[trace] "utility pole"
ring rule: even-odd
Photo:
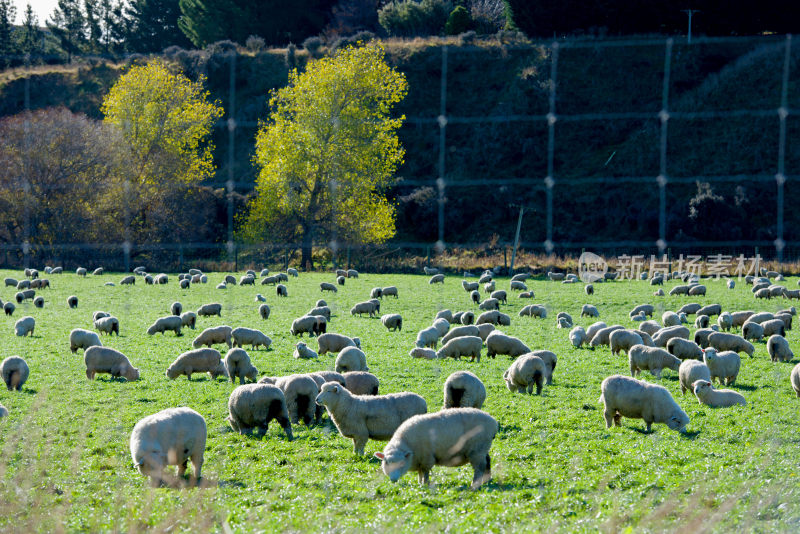
[[[701,10],[691,9],[681,10],[688,15],[688,26],[687,43],[691,45],[692,39],[692,19],[694,13],[699,13]]]
[[[509,272],[513,274],[514,267],[516,255],[519,243],[521,227],[522,220],[525,209],[533,209],[533,208],[524,206],[522,205],[510,204],[509,207],[520,207],[519,216],[516,231]]]

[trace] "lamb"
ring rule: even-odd
[[[341,349],[338,354],[335,361],[335,369],[337,373],[345,373],[355,371],[368,371],[365,353],[358,348],[353,346],[348,346]]]
[[[721,311],[722,312],[720,304],[711,304],[703,307],[697,310],[697,315],[706,315],[710,317],[716,315],[720,315]]]
[[[415,347],[409,351],[409,355],[413,358],[426,359],[432,360],[438,358],[436,351],[432,349],[426,348]]]
[[[503,374],[507,387],[512,393],[515,392],[532,394],[534,386],[536,387],[536,394],[540,396],[543,385],[546,371],[544,361],[536,355],[530,353],[517,358]]]
[[[386,314],[381,317],[381,321],[384,326],[390,331],[402,331],[402,316],[399,314]]]
[[[165,373],[168,378],[173,380],[182,375],[186,375],[188,380],[191,380],[191,375],[194,373],[208,372],[212,379],[226,375],[227,373],[225,366],[221,359],[221,355],[217,350],[209,348],[201,348],[188,351],[181,354],[176,359],[168,368]]]
[[[147,330],[147,335],[153,335],[157,333],[163,333],[168,330],[174,331],[176,336],[180,336],[183,325],[183,321],[181,317],[177,317],[173,315],[158,318]]]
[[[714,408],[725,407],[729,407],[737,405],[746,406],[746,401],[744,396],[735,391],[729,389],[715,390],[709,380],[696,380],[693,384],[693,390],[700,403]]]
[[[531,351],[526,344],[519,339],[515,337],[507,335],[499,331],[494,331],[486,338],[487,353],[487,357],[495,358],[496,354],[507,355],[514,358]]]
[[[533,317],[546,318],[547,314],[546,307],[539,305],[527,305],[522,308],[518,314],[521,317],[528,316]]]
[[[643,345],[643,339],[634,331],[622,329],[617,329],[619,330],[612,331],[609,336],[609,345],[613,354],[618,354],[620,351],[627,352],[635,345]]]
[[[320,284],[320,289],[322,292],[326,291],[330,292],[337,293],[338,291],[337,287],[333,284],[327,282],[323,282],[321,283]]]
[[[772,362],[780,362],[778,361],[788,362],[792,360],[794,356],[788,342],[785,337],[775,334],[770,336],[767,342],[767,350]]]
[[[430,469],[435,465],[458,466],[469,463],[474,471],[471,489],[476,490],[484,483],[491,479],[491,470],[489,450],[499,427],[496,420],[488,414],[473,408],[459,408],[431,414],[415,416],[400,426],[382,452],[376,452],[375,456],[382,460],[382,469],[392,482],[397,482],[408,470],[417,471],[420,484],[428,486]]]
[[[717,352],[717,348],[710,347],[704,350],[704,362],[709,369],[712,384],[715,378],[722,384],[729,385],[733,384],[737,378],[741,363],[738,353],[731,351]]]
[[[496,310],[488,311],[481,314],[476,320],[476,324],[480,325],[481,324],[488,323],[496,325],[503,325],[507,326],[510,325],[510,317]]]
[[[213,316],[215,315],[221,317],[221,311],[222,305],[219,303],[210,303],[202,306],[196,312],[197,316]]]
[[[662,386],[619,375],[613,375],[605,379],[601,385],[601,395],[599,401],[604,403],[604,418],[608,429],[613,425],[620,426],[621,417],[644,419],[646,425],[646,431],[650,433],[652,423],[664,423],[671,429],[684,433],[686,426],[690,421],[688,416],[675,401],[667,389]]]
[[[463,336],[449,340],[436,354],[438,358],[447,358],[460,359],[462,356],[471,358],[471,361],[480,361],[483,344],[483,340],[479,337],[473,336]]]
[[[428,283],[432,285],[432,284],[439,283],[443,284],[444,282],[444,275],[442,274],[437,274],[435,275],[434,275],[430,278]]]
[[[361,371],[350,371],[343,373],[343,375],[345,382],[345,387],[354,395],[378,395],[379,389],[379,381],[377,377],[369,372]]]
[[[98,331],[102,334],[104,333],[110,335],[116,333],[117,336],[119,336],[119,322],[117,318],[112,316],[98,318],[94,323],[94,324]]]
[[[251,345],[253,350],[256,350],[259,346],[263,346],[265,350],[268,349],[272,342],[272,340],[259,330],[242,327],[237,327],[231,331],[231,336],[233,347],[242,347],[245,345]]]
[[[421,396],[408,392],[376,396],[353,396],[347,389],[336,383],[328,383],[323,385],[316,399],[317,404],[325,407],[340,433],[345,437],[353,440],[355,454],[363,454],[368,438],[385,441],[390,439],[400,425],[410,417],[427,412],[427,404]]]
[[[376,317],[377,307],[372,301],[366,301],[364,302],[356,303],[350,311],[353,316],[357,315],[361,316],[361,315],[366,313],[370,317]]]
[[[743,338],[732,334],[716,332],[709,335],[708,340],[709,347],[710,347],[719,351],[726,351],[743,352],[752,358],[754,351],[754,346]]]
[[[210,347],[214,344],[226,344],[230,349],[232,346],[232,330],[230,326],[221,325],[223,326],[211,327],[207,328],[200,333],[193,341],[192,344],[193,348],[198,349],[204,345]]]
[[[755,314],[753,311],[739,311],[731,313],[732,319],[732,327],[740,327],[751,317]]]
[[[677,338],[689,339],[690,333],[689,329],[686,327],[678,325],[661,329],[653,336],[653,341],[657,347],[665,347],[667,343],[670,339]]]
[[[598,331],[592,338],[590,342],[590,347],[596,347],[602,345],[610,345],[609,339],[612,332],[616,330],[625,329],[620,325],[614,325],[612,326],[603,328]]]
[[[599,317],[599,312],[595,306],[587,304],[584,304],[582,307],[580,316],[582,317],[586,316],[587,317]]]
[[[665,367],[677,372],[681,364],[681,360],[671,354],[665,349],[657,347],[649,347],[642,345],[635,345],[628,352],[631,375],[635,377],[643,370],[647,370],[654,376],[660,379],[662,371]]]
[[[20,391],[29,376],[29,368],[26,361],[22,358],[18,356],[11,356],[4,359],[0,364],[0,375],[7,387],[8,391]]]
[[[533,291],[527,291],[520,293],[518,296],[518,298],[535,298],[535,295]]]
[[[570,341],[575,348],[579,348],[588,342],[587,337],[586,331],[581,326],[577,326],[570,331],[569,336]]]
[[[708,315],[697,315],[694,325],[695,328],[705,328],[709,327],[710,319]]]
[[[88,379],[94,380],[96,373],[107,373],[116,378],[123,377],[128,381],[134,381],[139,379],[139,369],[134,368],[126,356],[120,352],[108,347],[96,346],[92,346],[84,350],[84,362],[86,366],[86,375]]]
[[[742,326],[742,337],[747,340],[753,340],[757,341],[762,339],[764,335],[764,328],[760,324],[748,321]]]
[[[682,324],[677,313],[670,311],[665,311],[662,316],[662,322],[665,327],[669,327],[678,325]]]
[[[318,353],[321,356],[328,352],[337,353],[346,347],[353,346],[361,348],[360,338],[350,338],[341,334],[331,333],[326,333],[318,336],[318,342],[319,346]]]
[[[194,472],[191,482],[195,483],[200,479],[207,434],[206,422],[200,414],[189,408],[181,407],[166,409],[146,417],[136,423],[130,436],[130,450],[134,465],[141,474],[149,477],[152,487],[158,487],[163,479],[163,470],[166,465],[178,465],[177,476],[182,478],[186,470],[187,462],[191,460]]]
[[[681,363],[678,373],[681,391],[683,395],[688,390],[693,392],[692,384],[698,380],[711,380],[710,372],[707,366],[703,361],[691,360],[686,360]]]
[[[473,408],[480,409],[485,401],[486,397],[486,388],[480,379],[474,374],[468,371],[456,371],[448,376],[444,384],[444,400],[442,409],[463,408]]]
[[[686,360],[690,359],[699,361],[703,359],[703,349],[697,344],[688,340],[680,338],[672,338],[667,342],[666,347],[668,352],[682,360]]]
[[[730,331],[733,324],[733,320],[732,316],[729,312],[725,312],[718,315],[717,323],[720,329],[724,331]]]
[[[15,335],[19,337],[33,336],[35,327],[35,319],[30,316],[25,316],[16,321],[14,325]]]
[[[791,372],[790,377],[790,382],[794,391],[795,391],[797,397],[800,398],[800,363],[795,365]]]

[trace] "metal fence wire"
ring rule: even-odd
[[[791,35],[754,38],[725,38],[693,39],[693,45],[739,46],[747,42],[781,48],[779,104],[775,109],[749,108],[746,101],[738,108],[713,110],[671,109],[671,76],[680,59],[675,47],[688,45],[683,38],[613,40],[560,40],[540,44],[549,58],[547,110],[516,109],[495,114],[454,110],[447,100],[450,93],[470,90],[449,76],[454,55],[479,53],[480,47],[440,45],[441,57],[438,107],[438,113],[408,115],[406,126],[438,129],[438,144],[427,154],[417,154],[416,158],[430,158],[435,175],[404,176],[400,187],[432,187],[437,203],[436,241],[397,241],[377,248],[334,240],[317,245],[330,248],[335,262],[344,252],[364,262],[374,261],[377,267],[393,265],[386,257],[420,256],[429,261],[431,256],[452,249],[487,246],[484,242],[447,242],[449,192],[472,187],[507,188],[522,199],[534,195],[542,201],[534,207],[523,203],[481,208],[508,210],[508,231],[504,230],[500,246],[516,245],[513,239],[515,225],[520,248],[545,254],[576,255],[585,249],[611,254],[669,255],[722,252],[732,256],[755,253],[781,261],[798,257],[800,241],[786,239],[784,195],[786,187],[799,181],[797,170],[786,168],[790,150],[800,151],[800,139],[787,128],[800,111],[790,106],[790,88],[798,85],[797,73],[792,71],[793,39]],[[9,266],[27,266],[48,261],[68,266],[93,260],[127,272],[141,261],[153,261],[178,270],[210,260],[225,261],[236,267],[244,261],[285,266],[291,262],[290,253],[300,246],[292,243],[236,243],[234,192],[252,192],[254,181],[236,178],[237,131],[256,132],[258,117],[243,117],[238,108],[236,54],[227,54],[229,83],[226,114],[217,127],[227,131],[227,146],[222,148],[217,159],[228,163],[209,186],[224,187],[228,195],[226,233],[211,242],[136,243],[128,236],[121,243],[39,243],[26,213],[23,242],[0,243],[0,263]],[[761,211],[775,211],[774,239],[697,241],[672,237],[667,208],[671,188],[697,182],[722,183],[775,184],[774,206],[759,206]],[[561,75],[567,51],[589,54],[609,46],[622,50],[644,48],[663,50],[663,75],[658,85],[652,87],[651,102],[661,102],[657,109],[563,109]],[[759,173],[679,175],[670,175],[670,128],[677,122],[729,121],[744,119],[775,119],[776,132],[762,131],[763,136],[777,135],[776,159]],[[650,176],[591,175],[562,177],[559,172],[559,129],[589,128],[626,121],[656,122],[660,127],[657,137],[658,173]],[[618,234],[614,240],[593,240],[591,227],[586,229],[584,240],[559,240],[556,235],[557,221],[568,218],[570,192],[575,188],[602,187],[608,184],[657,192],[658,229],[649,240]],[[481,127],[527,124],[547,130],[534,154],[543,154],[547,162],[531,162],[529,175],[504,175],[504,161],[496,161],[494,176],[468,176],[450,171],[448,153],[465,149],[451,131],[462,126]],[[534,239],[520,221],[532,213],[545,239]],[[30,109],[30,83],[25,84],[24,109]],[[582,90],[590,90],[593,75],[587,73]],[[19,181],[31,196],[25,175]],[[607,76],[627,76],[625,72],[610,72]],[[575,92],[571,79],[566,90]]]

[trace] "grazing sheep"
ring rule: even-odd
[[[345,387],[354,395],[378,395],[379,391],[379,381],[377,377],[369,372],[361,371],[350,371],[342,373],[345,380]]]
[[[252,364],[249,356],[245,350],[241,348],[232,348],[226,354],[223,361],[227,375],[232,383],[235,383],[236,378],[239,378],[240,384],[245,384],[245,377],[254,383],[258,378],[258,371]]]
[[[732,316],[729,312],[725,312],[718,315],[717,323],[720,329],[724,331],[730,331],[733,324],[733,320]]]
[[[460,323],[463,325],[472,325],[475,321],[475,317],[474,313],[470,311],[466,311],[461,315],[460,319]]]
[[[491,461],[488,453],[499,427],[496,420],[485,412],[472,408],[459,408],[435,413],[415,416],[401,425],[382,452],[376,452],[375,456],[382,460],[382,469],[392,482],[397,482],[408,470],[417,471],[419,484],[429,485],[429,472],[434,465],[459,466],[469,463],[474,471],[471,489],[476,490],[484,483],[491,479]]]
[[[19,290],[28,289],[30,289],[31,285],[31,281],[29,280],[20,280],[17,284],[16,288]]]
[[[764,336],[770,336],[776,334],[782,336],[786,336],[785,322],[781,319],[771,319],[760,324],[763,329]]]
[[[762,339],[764,336],[764,329],[761,324],[756,323],[748,321],[742,326],[742,337],[747,340],[753,340],[757,341]]]
[[[496,284],[493,280],[483,285],[485,286],[484,287],[484,292],[489,293],[494,292],[496,288]]]
[[[676,326],[682,324],[677,313],[670,311],[665,311],[662,316],[662,324],[666,327]]]
[[[511,322],[509,316],[496,310],[488,311],[481,314],[476,320],[476,324],[481,325],[479,324],[489,323],[495,325],[509,326]]]
[[[326,320],[330,320],[331,316],[331,310],[328,306],[324,305],[325,306],[318,306],[309,311],[306,315],[313,316],[321,316],[326,318]]]
[[[694,325],[695,328],[705,328],[709,327],[710,319],[708,315],[699,315],[699,313],[696,317]]]
[[[732,318],[732,327],[740,327],[751,317],[756,313],[752,311],[738,311],[731,314]]]
[[[772,362],[788,362],[792,360],[794,356],[788,342],[785,337],[775,334],[770,336],[767,342],[767,350]]]
[[[709,380],[696,380],[693,384],[693,392],[698,399],[699,403],[715,408],[726,407],[731,407],[737,405],[746,406],[746,401],[744,396],[735,391],[727,389],[721,390],[715,390]]]
[[[413,358],[434,360],[432,359],[438,359],[436,351],[432,349],[426,348],[415,347],[409,351],[409,355]]]
[[[615,325],[607,327],[601,329],[591,338],[590,345],[591,347],[595,347],[603,345],[609,346],[611,344],[609,340],[611,333],[615,331],[625,329],[620,325]]]
[[[654,312],[654,306],[649,304],[641,304],[632,309],[629,313],[629,316],[632,317],[641,313],[644,313],[644,315],[652,317]]]
[[[433,284],[438,283],[443,284],[444,282],[444,275],[442,274],[436,274],[429,279],[428,283],[432,285]]]
[[[485,401],[486,397],[486,388],[480,379],[474,374],[468,371],[456,371],[448,376],[444,384],[444,400],[442,409],[463,408],[473,408],[480,409]]]
[[[176,336],[180,336],[183,325],[183,319],[172,315],[158,318],[148,329],[146,334],[153,335],[157,333],[163,333],[168,330],[174,331]]]
[[[479,305],[479,310],[499,310],[499,301],[494,298],[485,298]]]
[[[536,350],[529,353],[540,358],[544,362],[545,368],[545,380],[548,385],[552,384],[552,379],[554,370],[557,364],[558,359],[555,353],[545,350]]]
[[[785,298],[790,299],[800,299],[800,289],[796,290],[790,290],[786,288],[783,288],[782,292],[782,296]]]
[[[601,395],[599,401],[604,403],[604,418],[608,429],[613,425],[620,426],[621,417],[643,419],[646,424],[646,431],[650,433],[652,423],[665,423],[670,429],[679,431],[683,433],[690,420],[688,416],[675,401],[667,389],[662,386],[619,375],[614,375],[605,379],[601,385]]]
[[[448,331],[448,332],[441,340],[442,344],[446,344],[450,340],[458,337],[469,336],[480,336],[480,331],[477,326],[469,325],[464,326],[456,327]]]
[[[493,278],[493,276],[492,272],[487,270],[479,277],[479,284],[485,284],[491,282]]]
[[[490,333],[495,330],[495,326],[490,323],[483,323],[485,324],[476,325],[479,331],[479,336],[484,342]]]
[[[253,350],[256,350],[259,346],[263,346],[265,350],[268,349],[271,344],[272,340],[260,331],[259,330],[242,327],[237,327],[231,331],[231,336],[233,347],[242,347],[245,345],[251,345]]]
[[[381,317],[381,321],[384,326],[390,331],[402,331],[402,316],[399,314],[386,314]]]
[[[360,316],[366,313],[370,317],[375,317],[377,312],[377,307],[373,301],[366,301],[357,303],[351,308],[350,312],[352,316],[358,315]]]
[[[524,281],[528,279],[532,276],[530,273],[518,273],[511,278],[511,281]]]
[[[690,334],[690,330],[684,326],[677,325],[660,329],[656,334],[652,336],[654,344],[659,347],[665,347],[667,343],[670,339],[677,338],[689,339]]]
[[[622,351],[627,353],[633,345],[643,345],[643,339],[635,332],[630,330],[618,329],[619,330],[612,331],[609,336],[609,345],[613,354],[617,354]]]
[[[11,356],[4,359],[0,364],[0,374],[9,391],[20,391],[29,376],[29,368],[25,360],[18,356]]]
[[[785,330],[789,331],[792,327],[792,322],[793,318],[792,314],[780,312],[775,314],[775,318],[783,321]]]
[[[340,374],[333,371],[316,371],[316,372],[308,374],[317,381],[320,388],[326,382],[334,382],[339,384],[345,387],[345,381],[343,375]],[[321,408],[323,413],[325,408]],[[319,382],[321,378],[322,382]]]
[[[108,347],[96,346],[92,346],[84,350],[84,362],[86,366],[86,375],[88,379],[94,380],[96,373],[107,373],[116,378],[123,377],[128,381],[134,381],[139,379],[139,369],[134,368],[126,356],[120,352]]]
[[[193,340],[192,344],[193,348],[198,349],[204,345],[210,347],[214,344],[226,344],[230,349],[232,346],[232,330],[230,326],[222,325],[215,327],[209,327],[204,330]]]
[[[706,285],[693,285],[689,287],[688,294],[690,296],[701,296],[699,295],[706,296]]]
[[[565,273],[548,272],[547,274],[548,278],[552,281],[563,281],[565,277]]]
[[[39,308],[43,308],[44,306],[44,298],[40,296],[39,296],[34,299],[33,303],[35,307]]]
[[[388,286],[381,289],[382,296],[394,296],[397,300],[398,296],[398,291],[397,287],[393,286]],[[374,298],[376,297],[372,297],[370,298]]]
[[[320,284],[320,289],[322,292],[327,291],[335,293],[338,291],[335,285],[327,282],[323,282],[321,283]]]
[[[77,308],[78,304],[78,297],[73,295],[67,298],[67,302],[68,306],[72,309]]]
[[[656,322],[652,320],[642,322],[639,326],[639,329],[645,332],[651,336],[653,335],[661,329],[661,326]]]
[[[709,335],[720,330],[718,328],[715,324],[710,328],[704,329],[700,329],[695,332],[694,341],[697,345],[704,349],[708,346],[708,339]]]
[[[665,296],[663,289],[659,289],[652,294],[655,296]]]
[[[213,316],[215,315],[221,317],[221,311],[222,305],[218,303],[210,303],[202,306],[196,312],[197,316]]]
[[[790,377],[790,382],[794,391],[795,391],[797,397],[800,398],[800,363],[795,365],[791,372]]]
[[[168,368],[165,374],[170,379],[175,379],[181,375],[186,375],[188,380],[191,380],[191,375],[194,373],[208,372],[212,379],[222,376],[226,376],[227,372],[224,364],[221,359],[221,354],[215,349],[207,348],[197,349],[191,350],[180,354]]]
[[[19,282],[18,280],[11,278],[6,278],[4,279],[5,287],[16,287]]]
[[[109,335],[114,334],[119,335],[119,322],[117,318],[112,316],[98,318],[94,323],[96,329],[102,334],[104,333]]]
[[[130,450],[134,465],[141,474],[149,477],[152,487],[158,487],[163,479],[163,470],[166,465],[177,465],[177,476],[183,477],[189,460],[191,460],[194,471],[192,483],[200,479],[207,434],[206,422],[200,414],[189,408],[181,407],[166,409],[139,420],[134,427],[130,439]]]
[[[586,331],[581,326],[577,326],[570,331],[569,336],[570,341],[575,348],[579,348],[588,342],[587,337]]]
[[[30,316],[25,316],[16,321],[14,327],[15,335],[19,337],[33,336],[35,327],[35,319]]]
[[[150,275],[144,275],[144,278],[146,285],[154,285],[154,278]]]
[[[462,280],[462,285],[463,289],[467,292],[475,291],[479,289],[479,283],[477,282],[469,282],[465,280]]]
[[[686,360],[690,359],[699,361],[703,359],[703,350],[697,343],[681,338],[672,338],[667,342],[666,347],[668,352],[682,360]]]
[[[521,317],[528,316],[533,317],[546,318],[547,314],[546,308],[541,305],[527,305],[522,308],[518,314]]]
[[[638,329],[633,329],[630,331],[634,332],[639,335],[642,339],[642,344],[646,345],[647,346],[655,346],[655,344],[652,339],[650,335],[643,331]]]
[[[120,280],[120,285],[135,285],[136,279],[135,275],[129,275]]]
[[[283,284],[278,284],[276,287],[276,295],[279,297],[288,297],[288,288]]]
[[[448,358],[459,359],[463,356],[472,358],[470,360],[480,362],[481,352],[483,345],[483,341],[480,337],[472,336],[462,336],[449,340],[436,354],[438,358]]]
[[[711,304],[702,307],[696,311],[696,315],[706,315],[710,317],[717,315],[719,315],[722,311],[720,304]]]
[[[710,347],[704,350],[704,356],[703,360],[709,369],[712,384],[715,379],[722,383],[729,385],[733,384],[737,378],[741,363],[738,353],[731,351],[718,352],[715,347]]]
[[[267,432],[269,422],[275,419],[281,426],[289,441],[293,440],[293,436],[284,394],[277,386],[270,384],[258,383],[254,384],[241,385],[232,391],[228,402],[229,416],[227,420],[235,432],[250,435],[256,427],[260,438]]]
[[[153,282],[154,284],[163,285],[167,284],[168,282],[168,277],[166,274],[162,273],[154,277]],[[235,284],[235,278],[233,283]]]
[[[754,350],[754,346],[743,338],[732,334],[718,332],[714,332],[708,336],[708,343],[710,347],[719,351],[726,351],[743,352],[752,358]]]
[[[93,315],[92,319],[95,323],[100,319],[105,317],[109,317],[111,316],[108,312],[102,311],[95,311]]]
[[[582,317],[586,316],[587,317],[599,317],[599,312],[595,306],[588,304],[584,304],[582,307],[580,316]]]
[[[593,284],[587,284],[584,289],[587,296],[588,294],[589,296],[594,294],[594,289]]]
[[[429,276],[439,274],[439,269],[436,268],[424,267],[423,270],[425,274]]]
[[[532,394],[534,386],[536,388],[536,394],[540,396],[543,385],[546,371],[544,361],[539,357],[531,353],[528,353],[516,359],[507,370],[503,373],[503,377],[509,390],[513,392],[525,393]]]
[[[370,298],[373,299],[382,299],[383,293],[383,289],[380,287],[376,287],[371,289],[370,294]]]
[[[687,285],[677,285],[670,290],[669,293],[670,296],[677,295],[688,295],[689,293],[689,286]]]
[[[338,354],[335,361],[335,371],[338,373],[345,373],[355,371],[368,371],[365,353],[358,348],[353,346],[348,346],[341,349]]]
[[[346,273],[347,278],[358,278],[359,276],[359,274],[357,270],[353,269],[348,269]]]
[[[76,269],[76,274],[79,276],[83,276],[84,278],[87,274],[87,270],[85,268],[81,267],[80,267]]]
[[[295,425],[302,419],[303,423],[308,426],[314,421],[318,422],[322,414],[321,410],[317,413],[315,399],[319,393],[319,388],[316,381],[309,375],[296,374],[275,378],[274,384],[283,392],[290,421]]]
[[[648,347],[644,345],[635,345],[628,352],[631,375],[635,377],[643,370],[647,370],[654,376],[660,379],[662,371],[665,367],[677,372],[682,361],[664,349],[659,347]]]
[[[290,276],[294,277],[298,277],[299,275],[299,273],[297,269],[293,268],[287,268],[287,274]]]
[[[678,370],[680,387],[683,395],[687,390],[693,392],[692,384],[698,380],[711,380],[710,372],[707,366],[703,361],[691,360],[684,360],[681,364]]]
[[[518,298],[535,298],[535,295],[533,291],[526,291],[524,292],[523,292],[518,295]]]
[[[676,313],[685,313],[688,315],[692,315],[697,313],[697,311],[701,309],[702,305],[698,303],[687,303],[680,308]]]
[[[187,327],[187,326],[191,329],[195,329],[197,315],[193,312],[190,311],[182,313],[180,316],[181,322],[181,327]]]
[[[260,283],[262,285],[275,285],[279,282],[279,278],[278,277],[273,275],[274,276],[267,276],[262,279]],[[328,284],[331,285],[333,284]]]
[[[246,275],[245,275],[240,278],[239,283],[240,286],[248,285],[252,285],[255,286],[255,280],[254,276]]]
[[[767,288],[762,288],[755,292],[755,298],[758,299],[770,299],[772,295],[771,294],[770,290]]]
[[[589,326],[586,331],[586,337],[589,342],[595,336],[597,332],[607,327],[606,322],[598,321]]]
[[[487,353],[487,357],[495,358],[497,354],[503,355],[507,355],[514,358],[526,353],[531,352],[530,348],[518,338],[508,335],[496,330],[489,334],[486,339]]]
[[[473,303],[478,304],[480,301],[480,293],[476,290],[475,290],[470,293],[470,297]]]
[[[439,319],[443,319],[449,323],[453,323],[453,315],[451,309],[445,309],[438,311],[434,318],[434,322]]]
[[[340,334],[332,333],[326,333],[318,336],[318,342],[319,346],[318,353],[321,356],[328,352],[337,353],[346,347],[353,346],[361,348],[360,338],[351,338]]]
[[[502,290],[496,290],[498,291],[493,291],[490,296],[492,298],[504,304],[508,304],[507,301],[507,295],[506,291]]]
[[[368,438],[385,441],[390,439],[400,425],[410,417],[427,412],[427,404],[421,396],[408,392],[375,396],[354,396],[347,389],[336,383],[329,382],[323,385],[316,399],[317,404],[325,407],[341,435],[353,440],[355,454],[363,454]]]
[[[306,344],[302,342],[298,342],[293,353],[293,357],[297,359],[314,359],[318,357],[318,354],[309,348]]]
[[[82,329],[73,329],[70,333],[70,349],[72,353],[76,353],[79,348],[84,349],[84,351],[90,347],[95,346],[103,346],[97,333]]]

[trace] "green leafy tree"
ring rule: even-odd
[[[472,24],[472,20],[470,15],[466,8],[462,6],[456,6],[450,14],[445,25],[445,33],[449,35],[458,35],[469,30]]]
[[[84,0],[85,20],[87,39],[87,49],[91,52],[97,52],[101,50],[102,46],[102,36],[103,34],[100,7],[97,0]]]
[[[0,0],[0,57],[6,56],[15,53],[15,45],[12,37],[13,31],[13,26],[16,15],[16,6],[9,0]]]
[[[132,0],[127,9],[127,14],[132,23],[132,30],[129,39],[130,50],[138,52],[160,52],[172,45],[186,47],[192,45],[178,27],[178,22],[181,12],[178,0]]]
[[[31,4],[27,4],[22,25],[22,31],[20,39],[20,48],[23,53],[33,55],[40,51],[40,46],[41,32],[38,25],[38,19],[32,8]]]
[[[254,162],[259,168],[256,187],[257,196],[250,202],[248,215],[243,220],[241,235],[252,240],[283,239],[301,242],[303,268],[313,267],[311,253],[314,239],[340,239],[351,242],[378,243],[388,240],[395,234],[395,210],[382,193],[392,182],[394,173],[403,160],[404,152],[396,133],[405,117],[391,117],[392,108],[407,94],[406,77],[386,64],[383,50],[377,45],[345,48],[333,57],[312,61],[303,73],[291,71],[288,85],[273,92],[270,99],[271,116],[259,126]]]
[[[73,54],[80,53],[82,49],[85,38],[84,33],[85,23],[83,14],[81,10],[79,0],[58,0],[58,4],[51,16],[51,20],[46,23],[51,32],[56,36],[60,43],[61,48],[67,52],[70,61]]]

